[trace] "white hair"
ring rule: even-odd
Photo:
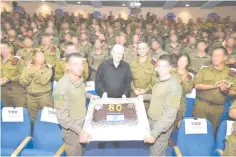
[[[122,45],[118,44],[114,45],[114,46],[111,52],[112,52],[113,55],[114,52],[123,54],[124,52],[124,47]]]

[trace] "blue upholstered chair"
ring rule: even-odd
[[[215,152],[216,154],[214,155],[218,156],[222,155],[223,152],[225,148],[225,139],[228,133],[229,136],[231,132],[233,127],[232,128],[233,121],[226,120],[222,122],[221,123],[218,129],[216,140],[216,152]]]
[[[23,122],[3,122],[2,120],[2,116],[3,108],[1,111],[1,116],[0,114],[1,120],[1,156],[11,156],[15,150],[25,139],[27,137],[31,135],[31,122],[29,112],[24,107],[23,112],[23,118],[24,116]],[[26,141],[28,140],[27,138]],[[15,153],[17,153],[16,151]],[[18,153],[20,153],[19,151]]]
[[[207,125],[207,133],[205,134],[186,134],[185,125],[185,120],[188,119],[196,119],[197,121],[197,118],[184,118],[180,123],[179,129],[177,135],[177,136],[176,146],[174,146],[174,154],[178,156],[210,156],[214,155],[215,145],[214,138],[214,134],[213,129],[211,123],[207,120],[206,119]]]
[[[60,156],[65,155],[65,145],[63,141],[61,129],[59,124],[49,122],[41,121],[42,109],[37,115],[37,116],[34,127],[33,137],[27,137],[30,139],[23,146],[23,144],[17,149],[23,149],[20,154],[22,156]]]

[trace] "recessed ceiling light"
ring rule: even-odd
[[[40,0],[43,2],[45,2],[45,0]]]
[[[189,4],[184,5],[187,7],[189,7]]]
[[[123,4],[121,5],[125,7],[126,5],[127,4]]]
[[[78,1],[77,3],[80,4],[82,3]]]

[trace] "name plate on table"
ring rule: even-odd
[[[124,114],[120,113],[110,113],[112,114],[107,114],[106,118],[106,122],[124,122]]]
[[[56,110],[52,108],[46,107],[44,107],[42,111],[41,117],[41,121],[47,122],[54,123],[58,124],[58,121],[56,115]]]
[[[231,135],[234,130],[233,125],[234,121],[231,121],[227,120],[227,131],[226,136],[227,136]]]
[[[203,119],[199,118],[197,119],[185,119],[185,134],[207,134],[207,123],[206,119]]]
[[[86,83],[86,91],[94,91],[95,89],[95,82],[93,81],[89,81],[87,82]]]
[[[2,121],[5,122],[23,122],[24,120],[23,112],[23,108],[21,107],[15,107],[17,108],[9,107],[4,107],[2,110]]]

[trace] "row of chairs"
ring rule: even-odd
[[[23,118],[24,118],[23,122],[4,122],[2,117],[4,108],[3,108],[0,115],[1,119],[1,156],[60,156],[65,155],[65,145],[63,141],[61,129],[59,124],[46,122],[41,120],[42,110],[38,113],[35,123],[32,137],[31,134],[32,127],[29,113],[27,109],[23,108]]]
[[[221,122],[217,133],[216,140],[214,138],[214,132],[211,124],[210,121],[206,120],[207,124],[207,133],[205,134],[186,134],[186,120],[189,119],[198,120],[198,118],[184,118],[179,125],[179,128],[177,132],[177,136],[176,143],[174,147],[173,155],[176,156],[221,156],[225,148],[225,139],[228,134],[229,136],[231,132],[232,134],[232,129],[233,129],[232,125],[234,121],[224,120],[226,121]]]

